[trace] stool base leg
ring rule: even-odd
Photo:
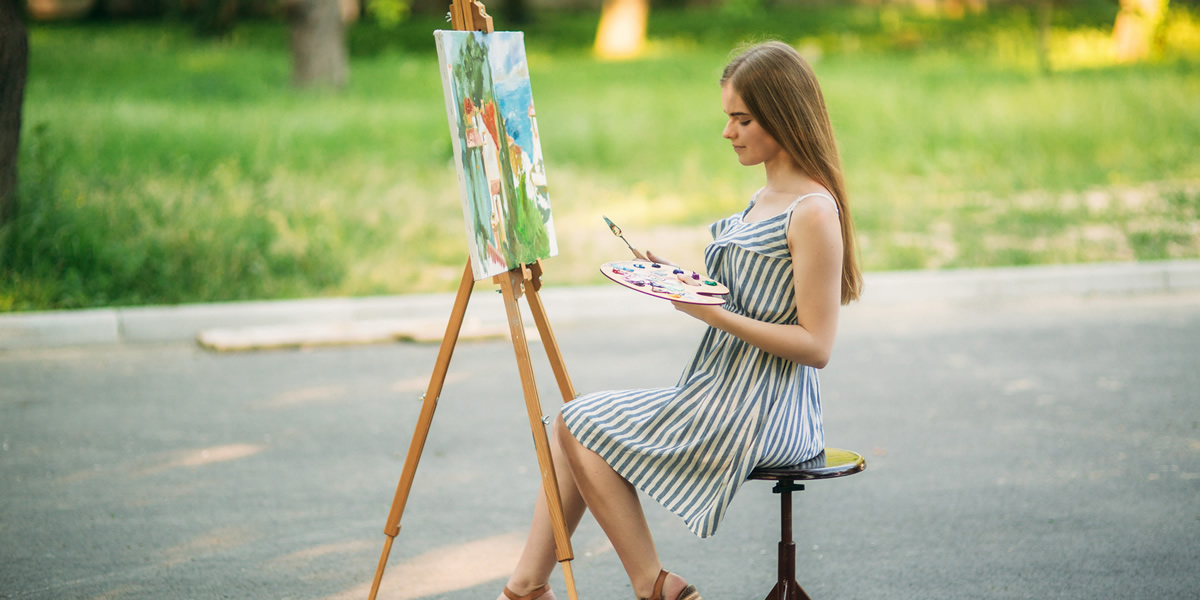
[[[779,580],[768,595],[766,600],[812,600],[795,580],[794,572],[795,558],[795,544],[788,541],[779,543],[779,551],[778,563],[780,567]]]
[[[783,582],[777,583],[775,587],[768,596],[766,600],[812,600],[794,580],[790,582]]]

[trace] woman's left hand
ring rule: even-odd
[[[677,311],[684,313],[710,325],[714,325],[715,320],[725,309],[720,305],[703,305],[672,301],[672,303]]]

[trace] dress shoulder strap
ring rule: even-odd
[[[762,192],[767,188],[763,187],[757,190],[752,196],[748,204],[748,208],[756,204]]]
[[[747,205],[740,214],[744,218],[754,206],[757,202],[761,194],[765,189],[765,187],[762,187],[755,192],[750,199]]]
[[[791,212],[795,206],[807,198],[815,196],[824,198],[830,202],[838,213],[840,214],[836,201],[829,195],[823,192],[814,192],[799,197],[787,208],[785,212]]]

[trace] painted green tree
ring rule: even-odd
[[[487,248],[491,236],[490,223],[485,217],[491,213],[491,199],[484,164],[482,148],[468,148],[465,128],[458,133],[460,146],[463,150],[463,160],[472,218],[472,229],[475,245],[481,255],[477,258],[486,262]],[[454,72],[454,83],[460,104],[459,109],[463,111],[462,100],[468,100],[478,108],[492,100],[490,92],[493,88],[486,50],[473,35],[468,35],[461,47]],[[481,175],[482,180],[474,178]]]

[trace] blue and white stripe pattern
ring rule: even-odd
[[[767,353],[723,331],[710,327],[674,388],[595,392],[565,404],[562,411],[567,427],[582,444],[601,455],[618,473],[685,521],[688,528],[702,538],[713,534],[734,495],[754,467],[797,464],[820,453],[824,446],[817,370]],[[786,237],[792,205],[786,212],[752,224],[742,220],[749,209],[712,224],[714,242],[707,247],[705,260],[709,275],[730,287],[725,309],[771,323],[797,323],[791,256]]]

